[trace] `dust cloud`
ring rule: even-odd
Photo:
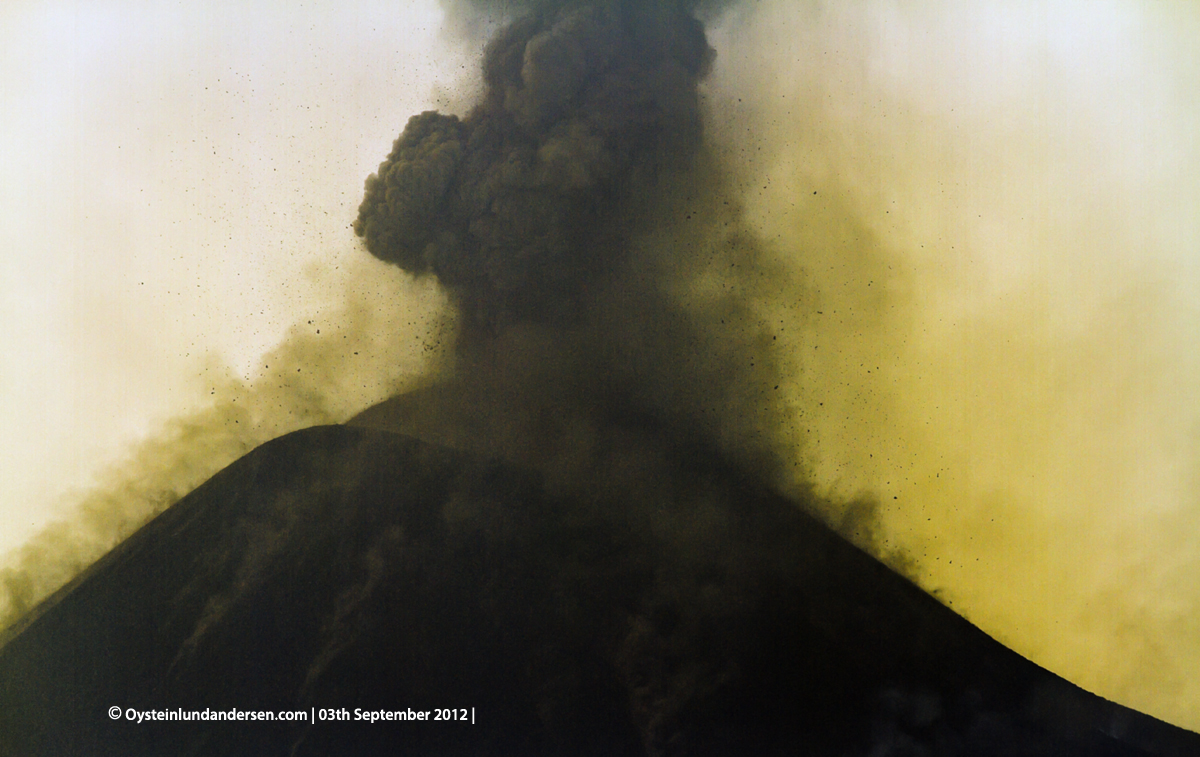
[[[210,355],[193,381],[201,382],[209,401],[180,416],[170,418],[146,438],[132,445],[123,458],[101,470],[90,487],[64,496],[64,516],[8,555],[0,573],[0,631],[16,623],[38,602],[66,584],[132,532],[234,460],[264,442],[294,430],[317,425],[343,422],[360,410],[395,393],[421,385],[421,376],[438,364],[452,340],[456,322],[432,281],[417,282],[364,256],[333,273],[314,269],[308,273],[330,292],[342,292],[329,307],[315,307],[311,317],[291,327],[277,346],[263,355],[251,376],[242,375],[215,355]]]

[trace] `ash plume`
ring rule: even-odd
[[[432,272],[453,295],[469,329],[494,331],[517,321],[547,322],[575,317],[587,283],[617,266],[629,252],[628,202],[647,190],[665,169],[687,165],[699,148],[701,124],[696,83],[707,71],[711,53],[699,23],[675,7],[575,4],[525,17],[506,28],[489,43],[483,67],[487,90],[483,101],[465,119],[428,112],[412,118],[378,173],[368,180],[366,196],[354,227],[373,254],[418,275]]]
[[[713,445],[775,484],[794,455],[780,447],[790,427],[772,344],[789,321],[768,315],[761,303],[795,287],[746,224],[719,160],[705,144],[701,85],[715,57],[691,3],[663,2],[534,2],[489,41],[483,64],[484,92],[464,118],[427,111],[411,119],[376,174],[371,174],[354,228],[372,254],[418,276],[436,276],[461,315],[455,362],[444,401],[426,393],[417,412],[443,441],[487,447],[541,467],[566,462],[572,476],[596,462],[598,450],[612,444],[613,431],[649,420],[679,437]],[[446,429],[471,424],[472,436]]]

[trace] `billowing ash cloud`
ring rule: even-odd
[[[702,125],[696,83],[707,72],[712,55],[699,22],[673,4],[569,4],[557,8],[545,7],[511,24],[490,42],[484,63],[485,99],[464,119],[428,111],[411,119],[378,173],[370,178],[355,229],[375,255],[415,274],[433,273],[453,295],[470,329],[493,330],[518,321],[546,322],[574,317],[591,280],[621,264],[629,249],[628,203],[653,184],[662,171],[687,166],[699,149]]]
[[[355,228],[372,254],[418,276],[431,274],[439,280],[460,312],[458,362],[445,400],[422,396],[420,412],[442,441],[488,448],[542,467],[569,461],[570,477],[604,459],[606,445],[618,445],[614,429],[648,421],[677,437],[703,440],[775,480],[788,454],[780,454],[789,425],[771,343],[786,323],[757,305],[784,282],[745,223],[716,158],[704,144],[701,84],[715,57],[690,3],[663,2],[534,3],[493,37],[486,49],[481,100],[463,118],[431,112],[412,117],[377,173],[370,176]],[[454,426],[473,428],[458,434],[445,431]]]

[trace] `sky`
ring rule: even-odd
[[[884,547],[903,555],[922,584],[1003,642],[1093,691],[1200,730],[1200,346],[1200,51],[1200,14],[1189,4],[1122,2],[881,2],[744,3],[729,10],[711,34],[719,59],[706,92],[713,142],[727,155],[755,228],[806,286],[820,315],[783,346],[794,356],[790,392],[807,419],[804,469],[835,502],[865,495],[877,501]],[[0,8],[0,477],[0,553],[20,548],[57,520],[95,520],[107,505],[96,491],[145,496],[155,469],[184,470],[188,487],[251,444],[307,423],[341,420],[405,385],[436,352],[444,301],[433,287],[369,259],[350,230],[366,175],[376,169],[409,116],[429,108],[462,113],[474,92],[481,28],[448,34],[437,2],[18,2]],[[247,416],[214,411],[238,401],[260,408]]]
[[[1200,106],[1200,55],[1195,46],[1200,20],[1195,4],[1116,2],[881,2],[746,6],[718,32],[714,94],[729,103],[713,121],[714,138],[727,144],[757,229],[797,271],[813,301],[809,324],[782,347],[796,357],[789,390],[804,413],[809,476],[837,503],[865,495],[879,505],[881,553],[893,550],[921,585],[1002,642],[1088,689],[1200,731],[1200,476]]]
[[[90,486],[98,468],[120,459],[127,447],[173,418],[207,402],[215,370],[251,377],[261,358],[293,326],[332,304],[345,269],[360,257],[349,230],[367,174],[374,170],[410,114],[447,105],[467,61],[444,45],[436,56],[442,13],[435,3],[358,3],[348,10],[339,3],[16,2],[0,10],[3,56],[0,60],[0,128],[5,146],[0,167],[0,309],[5,325],[0,342],[0,552],[14,547],[70,503],[72,492]]]

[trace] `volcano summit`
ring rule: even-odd
[[[656,505],[552,496],[538,473],[388,432],[358,427],[318,427],[272,441],[235,463],[143,528],[48,603],[0,648],[0,754],[519,754],[1200,755],[1200,738],[1088,694],[1014,654],[798,510],[695,446],[658,448],[677,474],[653,482]],[[133,721],[108,717],[111,706],[143,712],[247,710],[302,712],[306,722]],[[475,721],[310,722],[317,711],[427,711],[471,708]]]

